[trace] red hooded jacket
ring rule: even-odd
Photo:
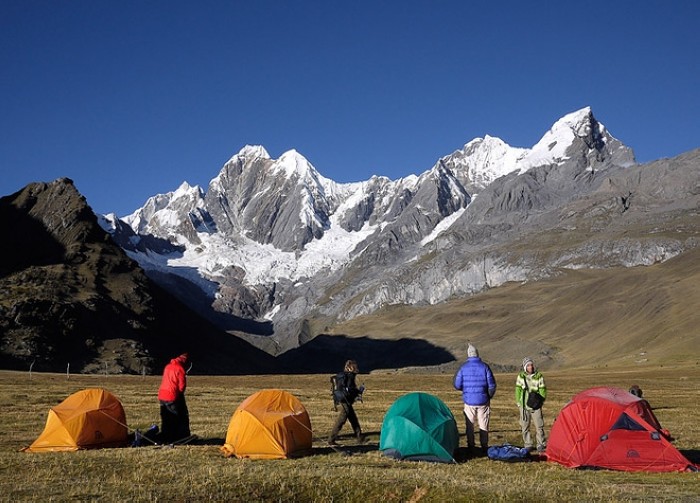
[[[174,401],[184,394],[186,387],[186,373],[184,367],[188,360],[187,354],[183,354],[173,359],[165,366],[162,380],[158,395],[158,400],[163,401],[170,402]]]

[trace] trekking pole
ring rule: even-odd
[[[364,403],[363,400],[363,395],[366,389],[364,383],[362,383],[360,387],[358,389],[358,399],[360,403]]]
[[[106,416],[113,421],[118,424],[124,427],[129,431],[134,433],[136,435],[138,431],[141,439],[145,439],[153,445],[158,445],[158,443],[152,440],[148,437],[141,434],[140,430],[131,428],[127,425],[119,421],[105,412],[101,410],[99,412]]]

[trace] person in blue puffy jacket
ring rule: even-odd
[[[496,393],[496,382],[489,365],[482,361],[477,350],[473,345],[469,344],[467,353],[468,357],[466,361],[455,374],[454,381],[454,389],[461,390],[464,404],[464,413],[466,421],[466,427],[467,447],[473,450],[475,446],[474,424],[477,423],[479,428],[479,436],[481,449],[486,452],[488,448],[488,435],[490,415],[490,400]]]

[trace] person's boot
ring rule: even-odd
[[[340,431],[342,424],[338,424],[338,422],[336,422],[328,438],[328,444],[331,445],[337,445],[337,441]]]
[[[488,449],[488,431],[486,431],[480,430],[479,436],[480,438],[480,442],[481,448],[484,454],[486,454]]]
[[[339,435],[340,428],[338,428],[336,423],[333,428],[328,438],[328,444],[331,445],[337,445],[337,439]]]
[[[344,424],[345,424],[346,418],[341,415],[336,420],[333,426],[328,439],[328,443],[331,445],[337,445],[337,440],[339,436],[341,430]]]
[[[363,434],[361,430],[357,430],[356,429],[355,434],[357,441],[358,444],[362,444],[366,443],[367,439],[366,435]]]
[[[466,435],[467,443],[467,447],[468,451],[471,455],[475,453],[475,442],[473,434],[470,436],[468,431]]]

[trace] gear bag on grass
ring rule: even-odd
[[[528,448],[522,448],[507,444],[502,445],[492,446],[488,448],[487,453],[488,458],[494,460],[513,462],[526,461],[530,461]]]

